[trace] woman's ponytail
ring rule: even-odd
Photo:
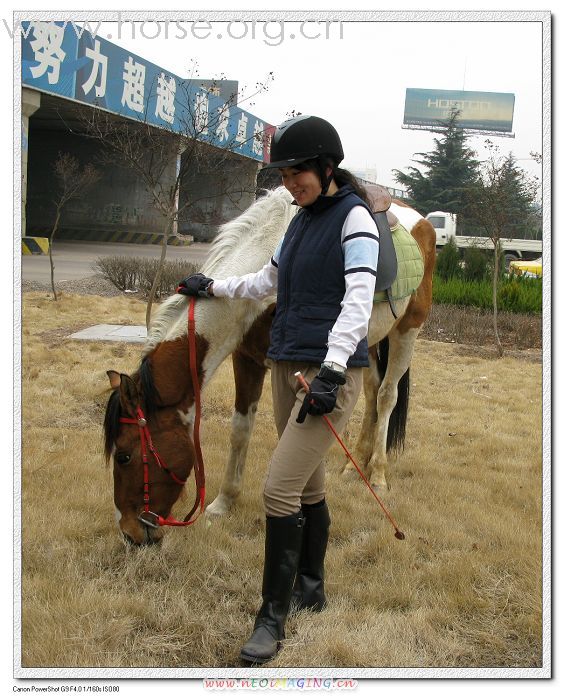
[[[350,171],[338,167],[334,169],[334,178],[338,187],[341,187],[347,184],[351,185],[357,194],[365,203],[370,204],[368,193],[364,187]]]

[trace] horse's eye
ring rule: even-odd
[[[130,461],[131,457],[129,454],[123,453],[117,453],[115,456],[115,460],[116,460],[118,464],[122,465],[126,464]]]

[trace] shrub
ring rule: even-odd
[[[499,291],[498,298],[500,301],[501,308],[507,311],[533,313],[540,314],[542,311],[542,279],[510,277],[504,281]]]
[[[460,263],[461,259],[459,251],[455,241],[450,238],[437,255],[435,271],[442,279],[447,280],[460,277],[461,273]]]
[[[95,261],[94,268],[97,271],[108,281],[121,291],[136,289],[137,269],[137,259],[117,256],[99,258]]]
[[[149,295],[160,262],[156,259],[117,256],[97,258],[93,268],[121,291],[132,290],[141,292],[145,296]],[[157,297],[173,293],[179,280],[198,271],[199,267],[190,261],[164,261],[160,283],[157,292]]]
[[[472,306],[480,308],[490,308],[492,304],[492,294],[491,285],[488,281],[472,282],[461,279],[454,279],[444,280],[440,277],[435,276],[433,283],[433,302],[449,304],[460,306]]]
[[[492,297],[493,295],[492,284],[490,280],[472,281],[457,279],[444,280],[436,274],[433,281],[433,304],[451,304],[457,306],[471,306],[484,309],[491,309],[493,305]],[[506,278],[501,283],[498,290],[498,310],[520,313],[539,314],[542,310],[542,279],[528,279]]]
[[[464,253],[464,265],[462,275],[465,280],[472,281],[480,281],[486,279],[490,273],[489,271],[491,254],[487,251],[473,246],[466,249]]]
[[[189,263],[182,261],[165,261],[162,272],[160,281],[156,293],[157,298],[174,292],[180,279],[188,275],[198,271],[198,269],[193,263]],[[139,265],[138,278],[138,287],[140,292],[147,297],[151,290],[158,268],[160,262],[156,259],[143,259]]]
[[[500,308],[505,308],[509,310],[512,310],[519,305],[521,294],[521,289],[519,283],[514,279],[510,279],[509,281],[502,285],[498,291],[498,301]]]

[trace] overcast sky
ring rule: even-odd
[[[256,24],[219,22],[182,23],[182,31],[171,21],[166,39],[164,23],[136,24],[122,23],[118,33],[116,24],[104,24],[99,34],[180,76],[190,76],[192,61],[197,61],[201,78],[225,77],[239,81],[240,89],[249,95],[271,70],[275,77],[268,91],[242,106],[271,124],[281,123],[291,110],[321,116],[332,122],[342,136],[346,168],[375,168],[380,183],[394,186],[393,169],[407,169],[415,153],[432,149],[433,133],[402,129],[406,87],[515,93],[514,138],[493,137],[504,153],[512,151],[523,168],[538,176],[541,170],[530,158],[530,151],[542,152],[543,77],[542,66],[542,24],[537,21],[408,21],[376,22],[346,21],[347,14],[336,12],[331,15],[341,21],[326,25],[272,22],[268,25],[256,15]],[[474,136],[470,142],[482,158],[485,136]],[[202,13],[202,20],[215,19]]]

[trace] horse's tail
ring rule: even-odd
[[[398,383],[397,390],[398,394],[396,404],[391,414],[388,427],[387,436],[386,451],[396,450],[399,451],[403,449],[405,441],[406,428],[409,400],[410,381],[408,368]],[[385,375],[388,363],[389,347],[389,340],[386,336],[378,344],[376,361],[379,374],[382,379]]]

